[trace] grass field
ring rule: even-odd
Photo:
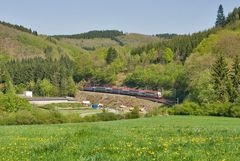
[[[87,123],[75,124],[49,125],[17,126],[4,126],[0,127],[0,159],[5,161],[8,160],[44,160],[55,161],[62,160],[77,160],[81,161],[88,160],[94,161],[95,160],[111,161],[120,160],[182,160],[201,160],[220,161],[224,160],[235,161],[240,160],[240,119],[211,117],[177,116],[164,116],[162,117],[147,118],[132,120],[126,120],[110,122]]]

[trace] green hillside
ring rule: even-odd
[[[12,28],[8,26],[0,24],[0,51],[1,55],[3,55],[7,56],[12,59],[25,59],[29,58],[42,57],[44,58],[49,57],[54,58],[58,58],[61,56],[72,56],[77,54],[81,54],[82,50],[73,46],[71,46],[63,44],[57,40],[56,39],[45,36],[38,36]]]
[[[53,125],[21,126],[10,126],[0,127],[0,142],[1,146],[0,151],[0,158],[3,160],[60,160],[67,161],[82,160],[80,161],[91,160],[125,161],[134,160],[138,161],[153,160],[208,160],[214,161],[229,160],[239,160],[240,137],[239,119],[210,117],[172,116],[164,116],[162,117],[147,118],[141,119],[120,121],[92,123]]]
[[[240,56],[240,31],[239,33],[240,23],[238,22],[230,25],[225,28],[220,30],[214,34],[212,34],[207,38],[202,41],[193,52],[187,59],[185,64],[186,72],[187,70],[188,83],[191,94],[192,100],[197,100],[202,103],[206,103],[211,102],[212,97],[211,97],[213,90],[211,84],[211,76],[212,70],[211,68],[215,62],[217,58],[221,55],[226,59],[229,68],[231,68],[236,57],[236,56]],[[237,26],[237,29],[233,29]]]

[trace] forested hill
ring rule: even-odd
[[[37,31],[32,31],[34,30],[25,27],[21,25],[14,25],[10,23],[2,21],[0,21],[0,24],[13,28],[18,30],[32,34],[37,36],[38,35]]]
[[[70,35],[56,35],[52,37],[62,38],[66,38],[81,39],[85,39],[102,38],[113,38],[119,36],[124,35],[122,31],[114,30],[101,30],[103,31],[93,30],[95,31],[90,31],[85,33]]]

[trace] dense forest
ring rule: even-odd
[[[113,38],[119,36],[124,35],[122,31],[114,30],[105,30],[101,31],[93,30],[95,31],[90,31],[85,33],[72,35],[56,35],[52,37],[61,38],[65,38],[80,39],[86,39],[101,38]]]
[[[67,58],[62,57],[58,60],[44,59],[40,58],[30,59],[20,61],[18,60],[14,60],[7,63],[2,70],[6,69],[3,73],[2,77],[1,82],[5,87],[4,82],[8,83],[11,82],[15,87],[16,93],[22,93],[26,90],[30,90],[34,92],[37,96],[74,96],[76,89],[75,84],[72,77],[73,70],[73,62]],[[8,90],[5,88],[1,88],[3,93],[7,93]]]
[[[163,34],[157,34],[156,36],[161,38],[170,39],[171,39],[178,36],[178,34],[173,34],[165,33]]]

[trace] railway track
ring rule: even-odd
[[[166,105],[173,105],[177,104],[177,101],[174,101],[162,98],[159,99],[155,98],[150,98],[146,97],[134,96],[137,98],[148,100],[159,103],[162,103]]]
[[[130,96],[141,99],[148,100],[154,102],[161,103],[167,105],[173,105],[177,104],[177,101],[174,101],[163,98],[158,98],[160,99],[155,98],[143,97],[139,96],[135,96],[123,94],[118,93],[120,94],[118,94],[105,92],[101,92],[97,91],[99,92],[91,91],[86,91],[89,92],[102,93],[106,93],[116,95],[121,95]]]

